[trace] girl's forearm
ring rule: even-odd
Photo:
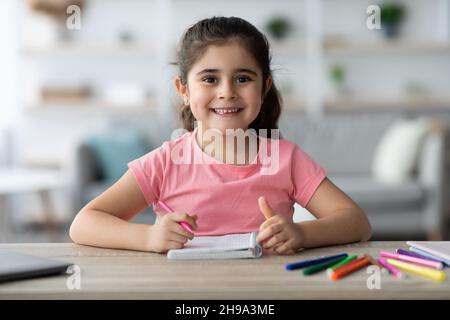
[[[361,210],[355,209],[341,209],[326,217],[315,220],[301,222],[297,223],[303,237],[303,248],[309,248],[349,243],[369,240],[371,233],[371,226],[366,216]]]
[[[75,243],[100,247],[143,251],[147,251],[147,243],[148,235],[152,225],[139,224],[135,224],[121,219],[103,211],[95,210],[87,210],[85,211],[80,211],[72,223],[70,230],[70,237]]]

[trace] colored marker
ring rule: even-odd
[[[404,279],[405,277],[405,275],[398,269],[392,265],[391,265],[383,258],[379,258],[378,261],[382,266],[388,270],[390,274],[391,274],[395,277],[400,279]]]
[[[386,259],[388,263],[403,270],[422,276],[433,280],[441,282],[441,281],[445,280],[446,276],[444,272],[442,271],[420,266],[415,264],[405,262],[396,260],[394,259]]]
[[[406,250],[401,249],[397,249],[397,253],[400,254],[409,256],[423,259],[438,262],[442,262],[442,261],[429,257],[427,257],[423,255],[413,252]]]
[[[351,261],[355,260],[357,257],[357,255],[352,255],[339,262],[334,265],[333,265],[327,269],[327,275],[331,272],[344,265],[350,262]]]
[[[183,221],[181,221],[180,224],[185,230],[189,232],[194,233],[191,227],[187,222]],[[167,212],[172,213],[174,212],[166,203],[161,200],[159,200],[159,203]]]
[[[418,258],[405,255],[397,254],[386,251],[381,251],[380,255],[385,258],[387,258],[394,259],[406,262],[412,263],[426,267],[436,269],[443,269],[443,265],[441,262],[437,262]]]
[[[444,259],[444,258],[433,255],[432,254],[425,251],[419,249],[415,247],[410,247],[411,252],[413,252],[423,256],[428,259],[439,261],[448,266],[450,266],[450,260]]]
[[[361,258],[357,259],[346,264],[329,273],[328,275],[331,280],[335,281],[344,277],[347,275],[360,269],[367,265],[371,264],[369,260],[366,256]]]
[[[311,266],[326,262],[340,257],[344,257],[344,258],[348,256],[346,252],[341,254],[331,256],[308,260],[303,261],[285,265],[286,270],[293,270]]]
[[[347,258],[343,256],[342,257],[336,258],[332,260],[318,264],[304,270],[303,273],[305,275],[309,275],[325,270],[330,267],[343,260]]]

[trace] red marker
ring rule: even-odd
[[[185,230],[189,232],[194,233],[191,227],[187,222],[183,221],[181,221],[180,224]],[[161,200],[159,200],[159,203],[167,212],[172,213],[174,212],[166,203]]]

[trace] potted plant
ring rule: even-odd
[[[286,18],[282,16],[275,16],[268,21],[266,25],[266,29],[271,36],[276,40],[280,40],[284,38],[289,34],[292,29],[292,25],[290,21]]]
[[[400,25],[405,15],[405,9],[402,5],[395,3],[386,3],[380,7],[381,11],[381,24],[385,34],[386,38],[393,38],[397,37]]]
[[[334,64],[330,67],[329,72],[329,76],[334,88],[336,96],[340,96],[344,95],[348,92],[345,88],[345,69],[342,65]]]

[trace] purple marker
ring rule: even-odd
[[[424,256],[420,254],[406,250],[401,249],[397,249],[397,253],[400,254],[409,256],[423,259],[437,262],[441,262],[442,264],[442,260],[434,259],[430,257]]]

